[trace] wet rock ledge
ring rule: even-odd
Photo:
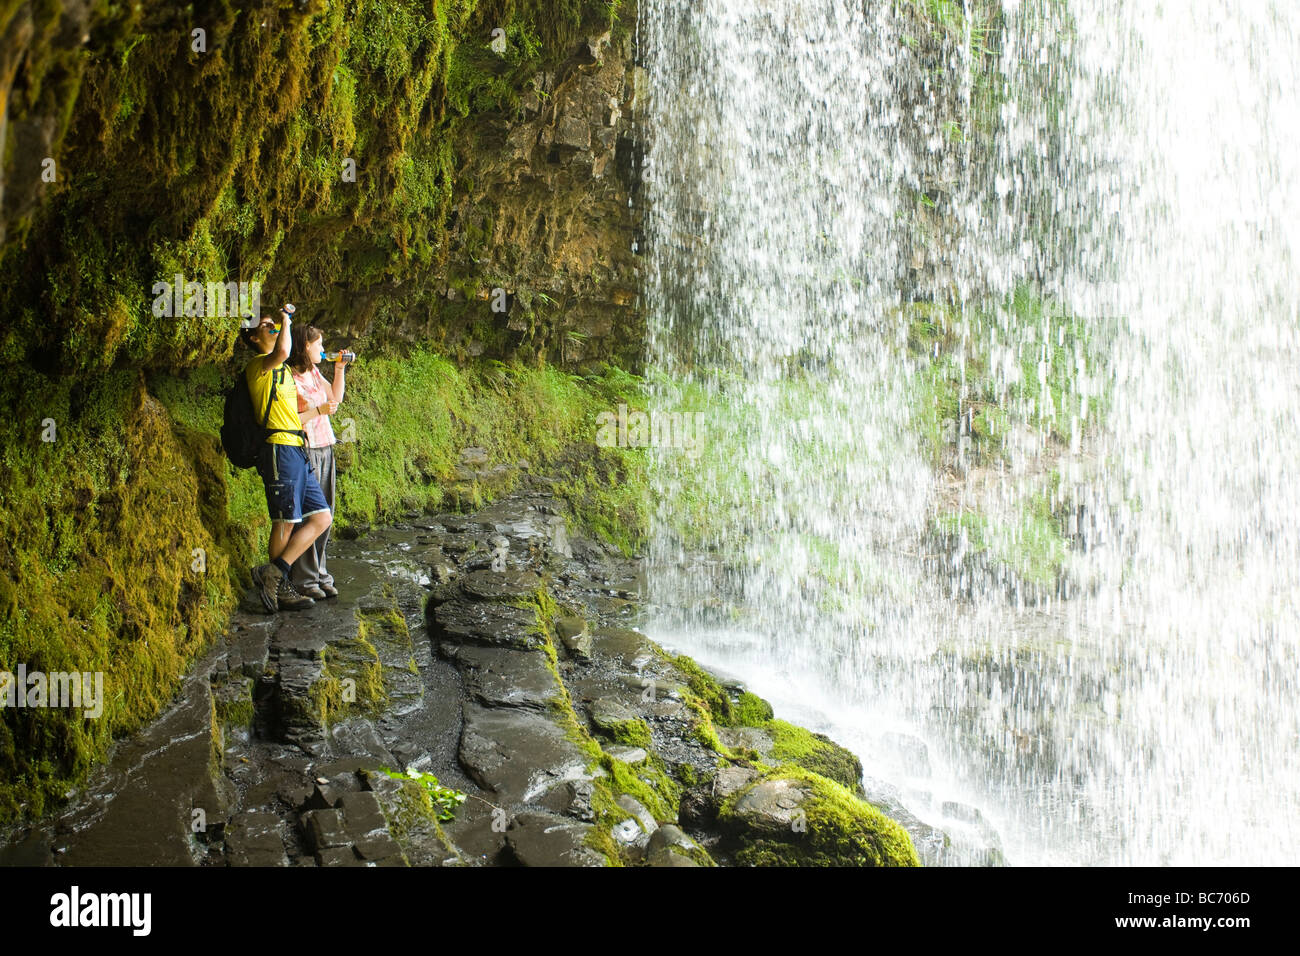
[[[303,612],[266,616],[249,591],[223,645],[205,656],[174,705],[143,733],[120,744],[111,760],[61,816],[11,838],[0,862],[40,864],[690,866],[733,865],[917,865],[917,853],[905,829],[864,800],[858,759],[828,739],[774,718],[771,706],[736,682],[714,677],[684,656],[672,656],[638,631],[640,568],[572,530],[564,503],[547,495],[522,493],[471,515],[408,516],[409,522],[331,545],[331,566],[342,596]]]

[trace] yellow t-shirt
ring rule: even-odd
[[[285,363],[270,371],[263,371],[262,365],[265,354],[250,361],[245,371],[256,422],[261,425],[266,412],[268,393],[274,382],[276,392],[266,424],[268,428],[302,431],[303,427],[298,414],[297,391],[293,376]],[[300,446],[305,444],[301,436],[280,431],[271,433],[267,439],[270,443]]]

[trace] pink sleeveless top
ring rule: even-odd
[[[307,373],[294,373],[294,379],[298,390],[310,408],[325,404],[329,399],[329,383],[314,365]],[[328,415],[321,415],[313,418],[303,424],[310,447],[325,447],[336,442]]]

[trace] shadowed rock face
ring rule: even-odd
[[[766,769],[711,743],[696,684],[701,680],[635,630],[640,567],[579,534],[554,549],[554,518],[564,507],[548,495],[520,494],[473,515],[433,515],[332,545],[330,563],[341,595],[304,611],[265,616],[250,589],[224,640],[205,657],[170,710],[135,738],[127,739],[78,800],[62,814],[14,840],[0,854],[0,863],[154,865],[606,865],[698,866],[727,861],[746,846],[746,833],[769,840],[806,803],[806,783],[760,779]],[[435,818],[423,774],[466,795],[449,820]],[[725,738],[753,752],[773,745],[759,728],[721,728]],[[588,647],[567,650],[559,631],[590,635]],[[473,567],[485,552],[505,556],[500,571]],[[429,561],[444,562],[447,581],[434,585]],[[450,538],[470,547],[441,547]]]
[[[640,362],[644,325],[638,311],[637,184],[633,122],[638,86],[631,48],[632,3],[613,22],[605,0],[586,0],[559,17],[543,3],[512,12],[511,47],[499,55],[483,49],[486,10],[434,32],[427,4],[363,0],[344,9],[249,0],[238,17],[193,22],[193,13],[155,0],[127,6],[67,0],[57,4],[17,2],[0,11],[0,258],[20,281],[0,293],[0,313],[14,316],[56,292],[47,276],[77,276],[68,300],[38,320],[24,318],[0,344],[9,362],[46,352],[72,366],[94,368],[102,358],[152,366],[201,365],[230,345],[234,328],[179,318],[166,337],[150,338],[152,283],[186,271],[185,281],[247,281],[262,275],[266,287],[311,304],[301,318],[380,352],[426,342],[455,357],[543,356],[556,363]],[[64,339],[98,340],[103,355],[77,355]],[[204,24],[203,50],[190,35],[197,22]],[[130,339],[131,357],[115,354]]]

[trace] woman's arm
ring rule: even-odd
[[[330,397],[333,402],[337,404],[342,402],[345,392],[346,387],[345,382],[345,375],[346,363],[340,362],[336,362],[334,366],[335,372],[333,381],[330,386]]]

